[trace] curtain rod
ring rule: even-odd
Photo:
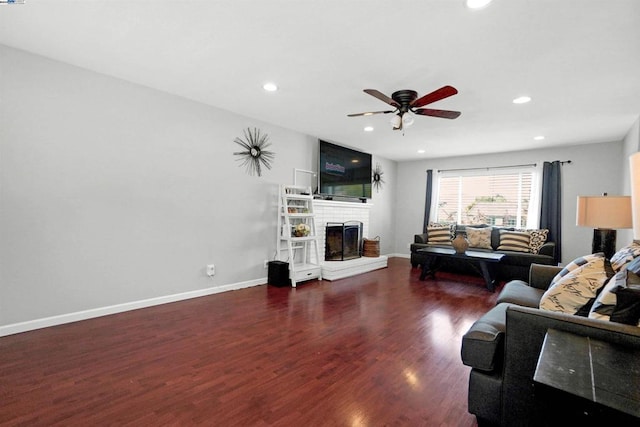
[[[535,163],[531,163],[529,164],[511,165],[507,166],[485,167],[468,168],[448,169],[441,169],[437,170],[438,173],[443,172],[452,172],[465,171],[482,170],[503,169],[514,168],[531,167],[535,167],[538,165]],[[573,161],[568,160],[566,161],[560,161],[560,164],[568,163],[569,164]]]

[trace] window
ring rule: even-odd
[[[537,210],[537,181],[535,169],[529,168],[525,170],[486,170],[470,172],[440,172],[435,209],[437,222],[453,222],[461,224],[478,224],[482,223],[499,226],[522,228],[537,228],[539,217]]]

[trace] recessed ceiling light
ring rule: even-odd
[[[467,8],[472,9],[480,9],[486,7],[493,0],[465,0],[465,4]]]
[[[263,84],[263,89],[266,91],[270,92],[274,92],[278,90],[277,84],[270,82]]]
[[[422,154],[424,154],[426,151],[422,149],[421,149],[417,151],[417,153]]]
[[[532,139],[536,140],[541,141],[539,140],[544,140],[545,138],[545,136],[541,135],[537,135],[539,136],[536,136]]]
[[[531,101],[531,98],[528,96],[521,96],[519,97],[514,99],[513,102],[515,104],[522,104],[527,103]]]
[[[366,126],[365,128],[364,126],[364,131],[367,132],[371,132],[375,129],[371,126]]]

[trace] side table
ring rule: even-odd
[[[536,397],[541,409],[538,413],[541,425],[557,425],[558,418],[566,419],[602,422],[609,426],[614,421],[621,425],[640,425],[640,350],[623,347],[606,342],[549,328],[545,337],[534,376]]]

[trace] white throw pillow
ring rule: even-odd
[[[598,257],[566,274],[545,292],[540,302],[540,309],[571,314],[577,314],[583,307],[591,302],[595,298],[598,291],[604,284],[608,277],[605,266],[603,257]]]

